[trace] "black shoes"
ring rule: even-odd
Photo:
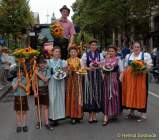
[[[23,132],[28,132],[28,127],[26,126],[23,127]]]
[[[22,131],[22,127],[17,127],[16,132],[19,133]]]
[[[28,132],[28,127],[26,126],[22,127],[17,127],[16,132],[19,133],[23,131],[24,132]]]
[[[45,124],[46,129],[50,130],[54,130],[54,127],[48,124]]]
[[[72,119],[71,122],[71,124],[74,124],[72,125],[76,124],[76,120]]]

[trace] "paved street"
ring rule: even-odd
[[[33,97],[29,97],[30,110],[28,115],[29,119],[29,132],[27,133],[23,133],[17,134],[15,131],[16,127],[15,122],[15,115],[13,111],[13,98],[10,91],[0,102],[0,140],[55,140],[107,140],[111,140],[130,139],[134,140],[138,139],[149,140],[159,140],[159,97],[158,99],[159,93],[159,84],[150,84],[150,93],[156,95],[149,95],[148,110],[148,120],[144,122],[140,123],[137,123],[136,120],[128,120],[124,118],[124,116],[127,112],[126,111],[120,116],[119,120],[111,122],[107,127],[102,127],[101,122],[102,124],[102,114],[99,114],[98,117],[99,123],[97,124],[90,125],[87,121],[87,114],[86,114],[84,119],[81,124],[73,125],[69,124],[69,120],[61,121],[60,126],[56,127],[54,131],[49,131],[44,128],[40,130],[36,130],[34,127],[35,119],[34,107],[33,102],[34,102]],[[142,136],[151,137],[149,138],[143,138],[144,137]],[[132,138],[134,137],[142,137],[142,138]]]

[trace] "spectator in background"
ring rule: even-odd
[[[123,59],[123,54],[121,49],[122,48],[118,46],[117,49],[117,55],[116,53],[117,57],[119,57],[121,59]]]
[[[1,83],[3,73],[2,72],[3,70],[1,64],[1,59],[2,53],[2,49],[0,47],[0,83]],[[0,84],[0,90],[4,87]]]
[[[7,82],[8,83],[7,79],[10,67],[11,63],[10,62],[9,52],[7,48],[5,47],[3,48],[2,49],[2,53],[1,57],[2,67],[4,69],[3,74],[3,82]]]
[[[153,49],[151,53],[152,58],[153,62],[153,65],[155,68],[156,64],[157,52],[157,48],[156,47],[154,48]]]
[[[0,47],[0,65],[1,63],[1,59],[2,53],[2,49]]]
[[[131,53],[130,52],[128,41],[128,38],[126,37],[124,37],[123,42],[123,49],[122,50],[123,58],[125,58],[127,54]]]

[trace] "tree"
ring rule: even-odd
[[[137,36],[141,34],[145,35],[146,34],[150,31],[149,25],[149,21],[151,16],[151,10],[154,5],[159,5],[159,1],[157,0],[140,0],[142,1],[136,0],[76,0],[76,2],[72,6],[75,13],[73,17],[73,21],[78,25],[80,26],[82,30],[89,32],[93,32],[97,33],[102,32],[108,36],[112,36],[112,32],[115,32],[123,34],[130,36],[132,33],[132,27],[134,28],[133,33],[136,37]]]
[[[15,38],[16,41],[17,36],[21,36],[22,34],[26,33],[26,31],[33,23],[33,19],[31,11],[30,12],[29,1],[27,0],[2,0],[1,4],[0,5],[0,33],[5,33],[9,36],[10,35]]]

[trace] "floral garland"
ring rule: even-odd
[[[37,50],[35,50],[30,47],[26,47],[28,48],[23,48],[15,50],[13,54],[15,57],[20,58],[24,58],[28,59],[32,56],[37,56],[41,53]]]
[[[26,62],[26,58],[29,62],[31,67],[31,65],[33,65],[34,56],[37,56],[41,53],[37,50],[35,50],[30,47],[26,48],[23,48],[15,50],[15,52],[13,52],[13,54],[17,59],[19,66],[19,67],[22,66],[25,74],[26,82],[27,83],[26,86],[26,92],[28,96],[30,93],[31,78],[33,74],[33,70],[31,68],[29,73],[27,70]]]

